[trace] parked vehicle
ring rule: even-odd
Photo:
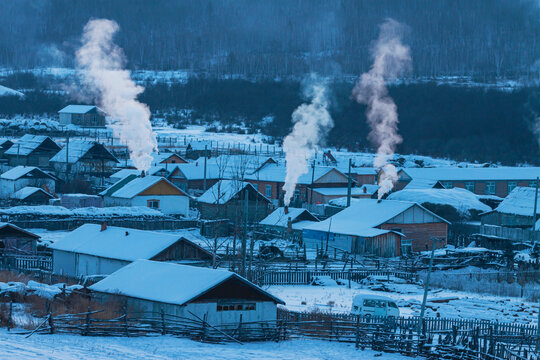
[[[351,314],[365,316],[372,316],[395,317],[399,317],[399,309],[394,300],[386,297],[381,296],[369,295],[358,295],[354,297],[351,312]]]

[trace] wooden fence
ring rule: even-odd
[[[533,242],[537,241],[540,242],[540,231],[534,231],[527,229],[515,228],[511,228],[493,225],[480,225],[480,234],[490,236],[494,236],[498,237],[512,240],[518,242]]]
[[[450,331],[428,331],[431,319],[426,319],[424,331],[418,331],[418,318],[406,324],[394,319],[318,313],[302,313],[279,310],[277,320],[271,321],[252,322],[211,325],[205,319],[194,315],[189,318],[160,313],[140,312],[125,312],[114,318],[100,316],[103,311],[92,311],[86,313],[53,315],[49,313],[34,330],[25,333],[28,337],[35,333],[71,333],[87,336],[124,336],[128,337],[162,335],[169,334],[207,342],[278,341],[296,338],[308,338],[322,340],[354,343],[357,348],[370,348],[377,351],[396,352],[411,356],[421,355],[433,359],[478,359],[493,360],[504,359],[527,360],[539,360],[540,356],[535,348],[536,335],[527,335],[528,328],[522,328],[522,332],[511,339],[509,335],[491,327],[489,333],[485,333],[472,321],[464,321],[459,328],[453,325]]]
[[[300,270],[284,271],[254,270],[247,276],[254,282],[259,285],[308,285],[312,283],[314,277],[326,276],[338,281],[347,283],[360,281],[368,276],[395,277],[407,280],[411,280],[415,279],[417,275],[413,273],[394,271],[370,270],[359,270],[355,269],[346,271],[334,270]]]
[[[4,269],[9,270],[13,269],[16,270],[36,270],[49,272],[52,271],[52,256],[36,256],[14,255],[4,255],[0,257],[0,269]]]

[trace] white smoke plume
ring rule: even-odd
[[[292,113],[292,120],[294,126],[290,134],[284,140],[283,144],[286,160],[286,178],[283,188],[285,192],[284,199],[285,206],[289,205],[295,189],[299,177],[305,174],[309,171],[309,160],[315,153],[331,128],[333,127],[334,123],[327,109],[329,103],[327,97],[327,88],[324,81],[311,78],[311,82],[305,86],[304,94],[311,99],[311,103],[301,105]]]
[[[397,170],[394,165],[387,163],[395,151],[397,145],[403,141],[398,132],[398,121],[397,107],[388,93],[385,82],[394,80],[404,72],[410,69],[411,63],[410,49],[402,43],[401,39],[404,31],[404,26],[395,20],[387,19],[380,27],[380,34],[372,50],[372,54],[374,61],[370,71],[361,75],[353,90],[353,95],[357,102],[368,105],[366,114],[368,123],[371,128],[369,139],[377,145],[377,154],[374,160],[374,166],[383,170],[379,182],[380,188],[378,192],[379,199],[393,188],[394,183],[398,180]]]
[[[125,59],[122,49],[114,43],[113,37],[120,28],[116,22],[105,19],[95,19],[88,22],[84,28],[82,39],[82,45],[76,53],[76,57],[82,80],[86,90],[94,94],[99,105],[108,115],[107,126],[113,130],[114,136],[119,138],[121,142],[127,144],[131,160],[137,169],[146,171],[151,167],[151,153],[157,150],[157,141],[150,122],[150,110],[146,105],[137,101],[137,96],[144,91],[143,87],[136,85],[130,76],[130,72],[124,69]]]

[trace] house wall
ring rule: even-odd
[[[376,182],[376,176],[375,174],[371,175],[359,174],[354,174],[353,172],[353,178],[358,184],[358,186],[366,184],[375,184]]]
[[[443,239],[443,241],[438,241],[436,247],[441,248],[445,247],[447,242],[447,238],[448,224],[443,222],[438,222],[436,223],[386,223],[381,225],[380,228],[383,229],[391,230],[395,229],[405,235],[405,240],[412,240],[412,251],[416,252],[430,250],[432,249],[432,238]]]
[[[243,216],[244,208],[244,203],[242,200],[238,203],[234,201],[221,205],[202,203],[198,203],[197,206],[203,219],[228,219],[232,220],[237,216]],[[267,202],[259,201],[257,205],[255,201],[248,201],[248,218],[249,222],[258,222],[267,216],[270,212],[269,206]]]
[[[81,254],[75,254],[76,262],[76,276],[99,275],[106,275],[110,274],[123,267],[131,263],[128,261],[113,259],[104,258],[91,255]]]
[[[9,234],[5,235],[0,235],[0,244],[3,244],[3,252],[6,254],[12,254],[29,255],[36,254],[37,250],[37,243],[36,239],[31,237],[18,234]]]
[[[76,255],[75,253],[58,250],[53,249],[52,254],[53,269],[53,273],[61,275],[71,276],[75,277],[77,273],[76,270]]]
[[[135,197],[131,201],[131,206],[141,206],[148,207],[148,200],[159,200],[159,210],[165,214],[187,215],[189,211],[189,198],[184,195],[140,195]]]
[[[489,225],[495,225],[507,227],[531,228],[533,224],[533,218],[531,213],[531,216],[526,216],[511,214],[506,214],[493,211],[481,216],[481,221],[482,225],[488,224]]]

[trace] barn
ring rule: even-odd
[[[145,259],[160,261],[211,261],[212,254],[189,239],[190,235],[186,232],[180,234],[161,233],[128,228],[107,226],[106,224],[85,224],[68,234],[63,238],[50,245],[53,255],[53,273],[74,277],[81,276],[110,274],[136,260]]]
[[[312,248],[333,247],[356,254],[368,254],[387,257],[398,256],[405,253],[421,251],[431,248],[433,238],[438,238],[437,247],[445,247],[447,238],[447,230],[449,222],[433,213],[416,203],[390,200],[379,201],[374,199],[352,199],[351,206],[323,221],[309,225],[303,229],[303,239],[307,246]]]
[[[498,207],[481,215],[481,220],[482,224],[516,228],[528,229],[532,228],[537,220],[540,219],[540,193],[537,193],[535,188],[529,187],[516,187],[498,206]],[[536,209],[536,215],[534,213]]]
[[[108,207],[113,206],[143,206],[158,210],[166,214],[182,215],[185,216],[189,213],[189,196],[182,190],[163,177],[155,176],[145,176],[129,175],[99,194],[104,197],[104,206]]]
[[[211,325],[216,326],[224,324],[242,323],[242,326],[260,326],[248,323],[264,321],[275,321],[277,317],[277,305],[286,303],[238,275],[228,271],[144,260],[138,260],[117,271],[88,288],[104,301],[119,298],[126,301],[127,306],[136,310],[157,313],[195,319],[199,321],[203,319]]]
[[[2,253],[6,255],[35,255],[37,252],[37,240],[41,237],[10,223],[0,223],[0,254]]]

